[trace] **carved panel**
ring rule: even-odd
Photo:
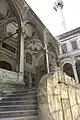
[[[13,39],[17,39],[18,37],[17,28],[18,30],[18,24],[15,22],[11,22],[7,24],[5,30],[6,35],[9,35],[7,36],[14,34],[12,37]]]
[[[26,55],[26,63],[32,64],[32,55],[31,54],[27,52]]]

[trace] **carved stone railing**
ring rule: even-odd
[[[19,89],[24,87],[24,85],[21,81],[20,83],[19,77],[19,73],[18,73],[11,71],[3,69],[0,68],[0,94],[1,92],[0,97],[1,99],[5,97],[9,94],[12,94],[13,91],[16,91],[16,89]]]
[[[3,69],[0,68],[0,82],[17,82],[18,80],[18,73],[11,71],[10,71]]]

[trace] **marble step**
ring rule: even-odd
[[[25,96],[14,96],[16,97],[12,96],[13,97],[7,97],[2,100],[4,101],[7,100],[5,101],[10,101],[23,100],[28,100],[33,99],[37,99],[37,95],[29,95]]]
[[[27,100],[15,101],[0,101],[0,106],[7,105],[24,105],[33,104],[37,104],[37,100],[33,99],[35,100],[31,99],[33,100]]]
[[[4,111],[0,112],[0,119],[3,118],[9,118],[18,117],[22,117],[33,116],[37,116],[38,114],[38,110],[20,110],[16,111]]]
[[[39,120],[38,117],[39,116],[29,116],[25,117],[20,117],[8,118],[1,118],[0,120]]]
[[[28,105],[12,105],[0,106],[0,112],[5,111],[11,111],[24,110],[38,110],[38,108],[37,104],[32,104]]]

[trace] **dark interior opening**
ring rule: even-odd
[[[12,66],[8,63],[4,61],[0,61],[0,68],[12,71]]]

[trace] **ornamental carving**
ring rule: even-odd
[[[9,35],[13,35],[12,37],[13,39],[17,39],[18,38],[18,33],[17,34],[18,24],[14,22],[11,22],[7,24],[5,30],[6,35],[10,36]],[[13,34],[14,34],[14,35]]]
[[[15,15],[16,13],[14,15],[14,13],[13,9],[11,9],[7,1],[8,0],[4,0],[0,1],[0,39],[2,40],[6,37],[12,35],[14,36],[10,37],[11,39],[14,38],[12,39],[18,38],[18,34],[16,32],[16,31],[18,28],[17,20]],[[14,34],[15,32],[16,34]]]
[[[32,64],[32,55],[31,54],[27,52],[26,55],[26,63]]]

